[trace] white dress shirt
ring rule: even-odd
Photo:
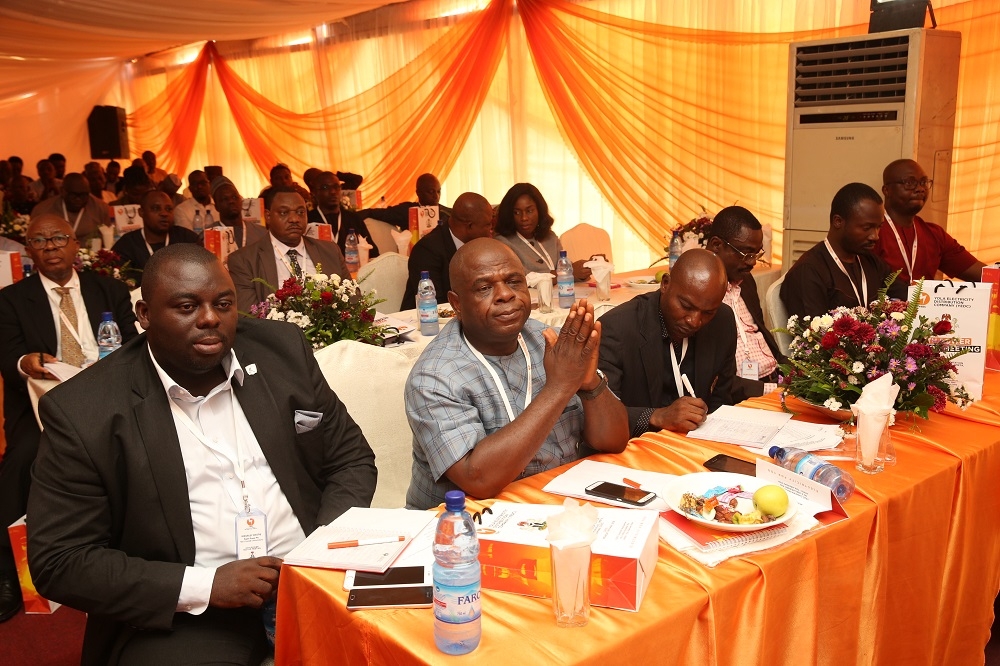
[[[451,235],[456,247],[456,250],[460,248],[465,244],[463,241],[459,240],[457,236],[449,229],[449,232]]]
[[[207,206],[202,204],[192,197],[179,204],[174,209],[174,225],[186,228],[190,230],[194,230],[194,217],[196,212],[200,212],[202,219],[202,227],[207,228],[219,222],[219,217],[211,201]]]
[[[47,295],[54,322],[57,342],[57,358],[62,359],[62,351],[61,315],[60,303],[63,296],[54,290],[63,286],[70,288],[70,293],[77,316],[77,331],[79,335],[81,347],[87,363],[94,363],[98,358],[98,347],[95,334],[91,327],[88,312],[82,296],[79,277],[75,270],[66,285],[60,285],[49,279],[39,271],[39,276],[44,290]]]
[[[213,444],[211,448],[202,442],[177,415],[172,413],[184,462],[195,542],[195,566],[186,568],[177,605],[177,611],[199,614],[208,607],[216,568],[237,559],[235,516],[243,510],[242,499],[243,491],[235,466],[238,462],[236,437],[238,432],[242,443],[246,494],[251,507],[265,513],[267,523],[267,555],[283,557],[306,537],[302,528],[279,485],[232,388],[233,378],[242,386],[245,381],[260,381],[245,375],[233,351],[222,363],[228,377],[205,396],[195,396],[175,382],[159,365],[150,350],[150,356],[169,399],[176,404]]]
[[[284,244],[276,238],[273,234],[269,234],[274,251],[277,270],[277,275],[278,283],[276,287],[280,288],[286,279],[292,275],[290,262],[287,253],[290,249],[295,249],[299,255],[297,260],[301,269],[303,275],[310,275],[316,273],[315,265],[306,251],[304,240],[300,238],[299,244],[293,248]]]

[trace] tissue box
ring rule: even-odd
[[[233,228],[225,226],[218,226],[216,227],[208,228],[204,230],[203,246],[214,254],[226,265],[229,254],[237,249]]]
[[[308,223],[305,235],[314,239],[333,242],[333,238],[332,225],[323,223]]]
[[[21,261],[21,255],[16,251],[4,251],[0,253],[0,288],[8,286],[23,279],[23,269]]]
[[[27,535],[26,518],[23,516],[8,527],[8,533],[14,557],[23,599],[25,614],[50,614],[59,608],[60,604],[45,599],[39,595],[33,584],[28,567],[27,556]]]
[[[143,225],[143,220],[139,211],[140,206],[135,204],[121,205],[112,207],[113,212],[116,236],[119,237],[129,232],[136,230],[141,229]]]
[[[242,218],[245,223],[250,224],[255,224],[262,225],[265,218],[263,200],[262,198],[244,198],[242,201]]]
[[[439,207],[435,205],[433,206],[415,206],[410,208],[408,212],[409,229],[414,233],[414,243],[438,226],[440,221],[439,212]]]
[[[551,597],[552,578],[549,545],[546,539],[548,517],[563,510],[562,505],[541,505],[519,504],[497,501],[490,507],[493,513],[484,515],[482,525],[478,530],[483,588],[539,597]],[[658,553],[657,511],[634,509],[598,508],[597,539],[592,543],[590,599],[594,605],[637,612],[656,566]]]
[[[350,210],[360,210],[362,207],[362,194],[360,189],[354,190],[342,190],[341,195],[341,205]]]

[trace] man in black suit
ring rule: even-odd
[[[331,521],[352,506],[369,506],[376,484],[375,458],[365,438],[325,380],[304,336],[293,324],[237,317],[234,284],[214,255],[194,244],[177,244],[155,253],[148,263],[137,312],[145,333],[87,372],[49,392],[39,404],[44,427],[28,509],[28,559],[37,588],[44,596],[89,613],[82,660],[84,664],[260,663],[266,644],[259,608],[275,598],[282,557],[315,528]]]
[[[665,275],[658,291],[640,295],[610,311],[601,318],[602,332],[599,366],[607,377],[610,387],[626,406],[632,436],[663,429],[687,433],[702,423],[708,413],[725,404],[732,404],[732,387],[735,374],[736,330],[733,313],[723,302],[727,284],[725,268],[719,258],[706,250],[692,249],[681,255],[670,275]],[[690,389],[683,381],[689,379]]]
[[[264,300],[290,277],[318,273],[317,265],[325,275],[336,274],[345,279],[350,279],[341,251],[334,243],[306,237],[307,213],[304,200],[298,192],[290,189],[272,188],[265,200],[268,220],[268,230],[264,238],[228,256],[228,268],[236,287],[238,309],[248,315],[252,306]],[[260,277],[264,282],[254,280]]]
[[[424,173],[417,178],[415,189],[418,198],[417,202],[408,201],[383,208],[373,208],[360,211],[360,215],[366,219],[370,218],[382,221],[393,225],[404,231],[409,229],[409,209],[419,206],[438,206],[439,214],[439,224],[444,225],[448,223],[451,212],[450,208],[440,205],[441,185],[437,177],[430,173]]]
[[[428,271],[435,288],[439,302],[444,302],[450,289],[449,265],[458,248],[473,239],[492,236],[493,210],[488,201],[479,194],[467,192],[457,198],[447,225],[441,224],[418,241],[412,248],[408,261],[408,280],[399,310],[413,309],[421,271]]]
[[[140,209],[143,227],[125,234],[111,248],[128,262],[130,267],[129,276],[135,280],[137,286],[141,286],[142,277],[145,265],[153,253],[173,243],[201,243],[198,235],[192,230],[175,225],[174,207],[170,198],[165,192],[158,190],[150,190],[143,197]]]
[[[218,175],[211,182],[211,194],[218,217],[211,225],[206,223],[206,228],[221,226],[232,227],[236,246],[241,249],[265,238],[267,233],[264,227],[258,224],[246,222],[243,218],[243,199],[233,183],[226,176]]]
[[[341,205],[342,184],[336,175],[328,170],[311,179],[311,195],[316,207],[308,213],[308,222],[330,224],[332,228],[333,240],[339,247],[342,253],[346,254],[346,241],[349,229],[355,229],[359,242],[362,237],[373,247],[369,251],[369,260],[378,257],[379,251],[361,215],[354,211],[344,209]]]
[[[105,311],[113,312],[125,341],[135,337],[137,333],[128,290],[120,281],[90,273],[76,274],[72,263],[80,246],[68,222],[56,215],[42,215],[31,221],[26,234],[26,246],[36,268],[36,274],[0,290],[0,368],[4,382],[3,414],[6,449],[0,462],[0,527],[3,531],[25,513],[30,483],[30,468],[38,449],[40,432],[30,401],[26,383],[28,377],[54,379],[43,364],[59,360],[77,365],[97,361],[96,332]],[[11,617],[20,606],[21,597],[10,543],[5,533],[0,538],[0,622]],[[54,290],[69,289],[63,297]],[[61,307],[64,297],[67,301],[65,308]]]
[[[723,302],[734,312],[737,329],[736,374],[733,389],[733,401],[737,403],[751,397],[760,396],[775,389],[778,377],[778,364],[787,362],[770,332],[765,325],[757,287],[751,271],[763,255],[763,232],[761,224],[748,209],[738,206],[723,208],[715,217],[707,248],[721,259],[726,268],[728,283],[727,292]]]

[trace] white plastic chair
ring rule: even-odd
[[[367,293],[375,289],[378,297],[386,301],[377,307],[382,313],[395,312],[404,295],[408,273],[408,259],[395,252],[388,252],[379,256],[361,268],[358,275],[362,290]]]
[[[782,276],[768,287],[766,298],[765,320],[770,319],[768,324],[771,329],[778,328],[783,328],[787,325],[788,317],[787,309],[780,296],[780,288],[785,276]],[[782,354],[787,356],[791,337],[785,333],[773,333],[775,340]]]
[[[361,429],[376,455],[378,478],[372,506],[382,508],[396,508],[405,506],[405,495],[410,482],[412,463],[412,434],[406,416],[404,401],[405,382],[414,360],[396,350],[378,347],[354,341],[340,341],[317,352],[316,357],[324,376]]]
[[[611,241],[609,235],[605,230],[586,223],[580,223],[563,233],[560,237],[561,244],[571,261],[588,260],[595,254],[604,254],[609,262],[613,262]]]
[[[392,252],[394,253],[398,252],[398,246],[391,232],[398,229],[394,226],[385,222],[371,218],[367,218],[365,223],[378,250],[380,255]]]

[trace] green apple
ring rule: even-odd
[[[667,271],[661,270],[655,274],[655,279],[656,283],[662,283],[662,280]]]
[[[789,500],[787,492],[779,486],[771,484],[763,486],[756,491],[753,496],[753,501],[754,507],[762,513],[776,518],[781,516],[788,510]]]

